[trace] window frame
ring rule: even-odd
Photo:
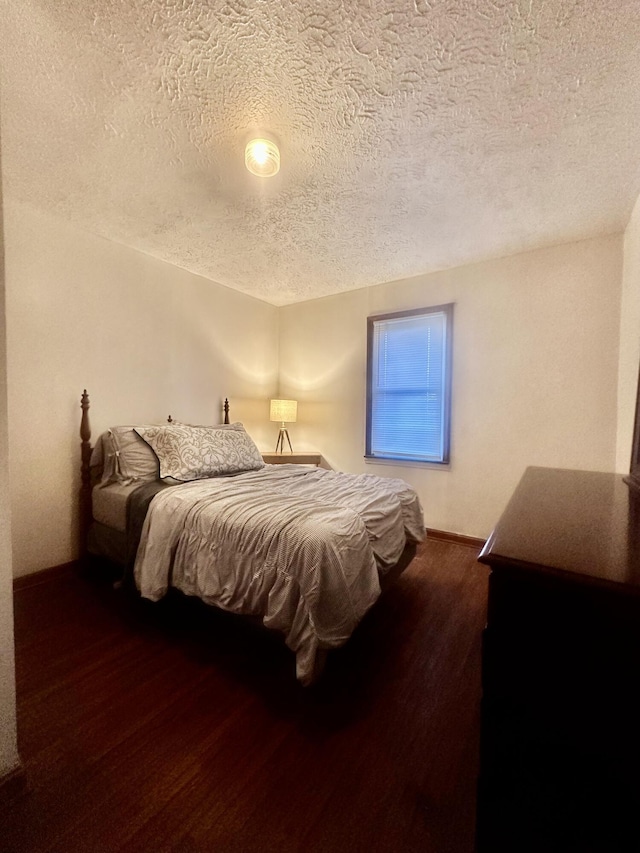
[[[365,459],[369,461],[392,462],[400,465],[407,463],[429,466],[447,466],[450,462],[451,430],[451,407],[453,332],[453,314],[454,302],[440,305],[374,315],[367,317],[367,353],[366,376],[366,418]],[[376,454],[372,454],[371,447],[373,397],[372,384],[373,380],[374,328],[376,323],[387,320],[400,320],[410,317],[426,316],[438,313],[445,314],[444,380],[444,389],[442,406],[443,416],[443,434],[442,459],[427,460],[413,456],[408,453],[404,456]]]

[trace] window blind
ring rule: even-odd
[[[444,461],[448,442],[445,435],[446,421],[445,405],[446,401],[448,312],[441,310],[417,315],[373,320],[370,382],[369,443],[368,456],[440,462]]]

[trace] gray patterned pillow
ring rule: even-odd
[[[259,469],[265,467],[260,452],[240,423],[226,426],[197,427],[181,424],[156,427],[136,427],[134,431],[149,444],[158,458],[160,465],[160,478],[171,477],[178,480],[186,481]]]

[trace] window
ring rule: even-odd
[[[367,394],[367,421],[366,458],[448,463],[449,459],[450,394],[453,304],[377,316],[368,318]]]

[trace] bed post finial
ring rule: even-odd
[[[90,407],[89,396],[85,388],[81,397],[81,407],[82,413],[80,430],[81,444],[81,480],[80,503],[80,548],[82,556],[86,555],[87,535],[92,516],[91,504],[91,485],[90,462],[92,449],[90,441],[91,437],[91,431],[88,411]]]
[[[90,407],[89,397],[85,388],[81,397],[81,405],[82,413],[80,431],[81,440],[83,484],[90,484],[89,477],[89,461],[91,450],[90,442],[91,434],[91,430],[88,411]]]
[[[225,398],[224,403],[223,409],[224,411],[224,419],[223,423],[225,424],[229,424],[229,403],[228,398]]]

